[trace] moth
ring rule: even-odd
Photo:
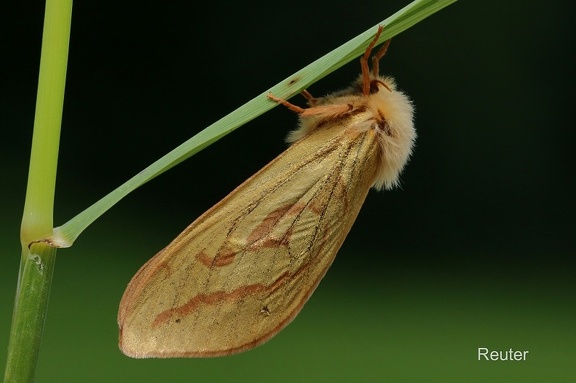
[[[269,99],[284,105],[299,115],[299,127],[288,135],[289,148],[202,215],[140,269],[130,282],[121,300],[118,316],[120,349],[128,356],[139,358],[156,357],[209,357],[229,355],[248,350],[269,340],[292,321],[309,298],[330,266],[357,216],[370,188],[389,189],[398,184],[399,175],[410,157],[416,136],[413,124],[413,105],[407,96],[397,89],[393,78],[379,76],[379,61],[385,54],[388,42],[373,56],[371,70],[368,61],[381,32],[381,26],[361,58],[361,74],[353,84],[344,90],[316,99],[304,90],[309,106],[302,108],[271,95]]]

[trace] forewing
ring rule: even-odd
[[[370,130],[362,132],[347,130],[342,126],[334,125],[316,131],[297,142],[194,222],[169,245],[143,266],[131,281],[121,301],[119,314],[120,346],[125,354],[135,357],[217,356],[243,351],[266,341],[292,320],[312,293],[330,265],[355,219],[375,176],[379,155],[376,134]]]

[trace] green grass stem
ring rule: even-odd
[[[29,245],[34,239],[43,237],[52,233],[56,174],[66,75],[72,8],[72,0],[47,0],[46,4],[34,126],[26,197],[21,226],[21,260],[10,335],[4,381],[8,383],[16,382],[20,383],[33,382],[47,308],[55,261],[56,249],[43,244]]]

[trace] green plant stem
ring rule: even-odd
[[[5,383],[26,382],[33,382],[37,359],[39,354],[43,328],[46,315],[52,278],[56,257],[56,249],[45,244],[40,243],[32,245],[30,251],[24,251],[22,255],[20,275],[20,282],[18,286],[14,307],[14,311],[9,343],[8,356],[4,380]]]
[[[72,9],[72,0],[47,0],[46,4],[33,136],[26,196],[21,228],[21,243],[22,247],[20,268],[11,328],[4,381],[8,383],[17,382],[33,382],[48,303],[50,289],[55,262],[56,250],[43,243],[33,242],[52,233],[54,197],[61,122],[63,106]]]

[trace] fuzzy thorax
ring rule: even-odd
[[[299,127],[288,135],[287,141],[291,143],[304,137],[319,127],[326,127],[332,119],[334,124],[346,125],[345,132],[362,132],[373,129],[377,134],[381,150],[380,160],[373,186],[378,190],[383,188],[390,189],[399,184],[399,177],[411,154],[416,137],[413,121],[414,108],[409,98],[403,93],[397,90],[393,77],[372,77],[370,83],[370,94],[364,95],[362,91],[363,80],[361,75],[350,87],[324,97],[310,100],[310,108],[301,114]]]

